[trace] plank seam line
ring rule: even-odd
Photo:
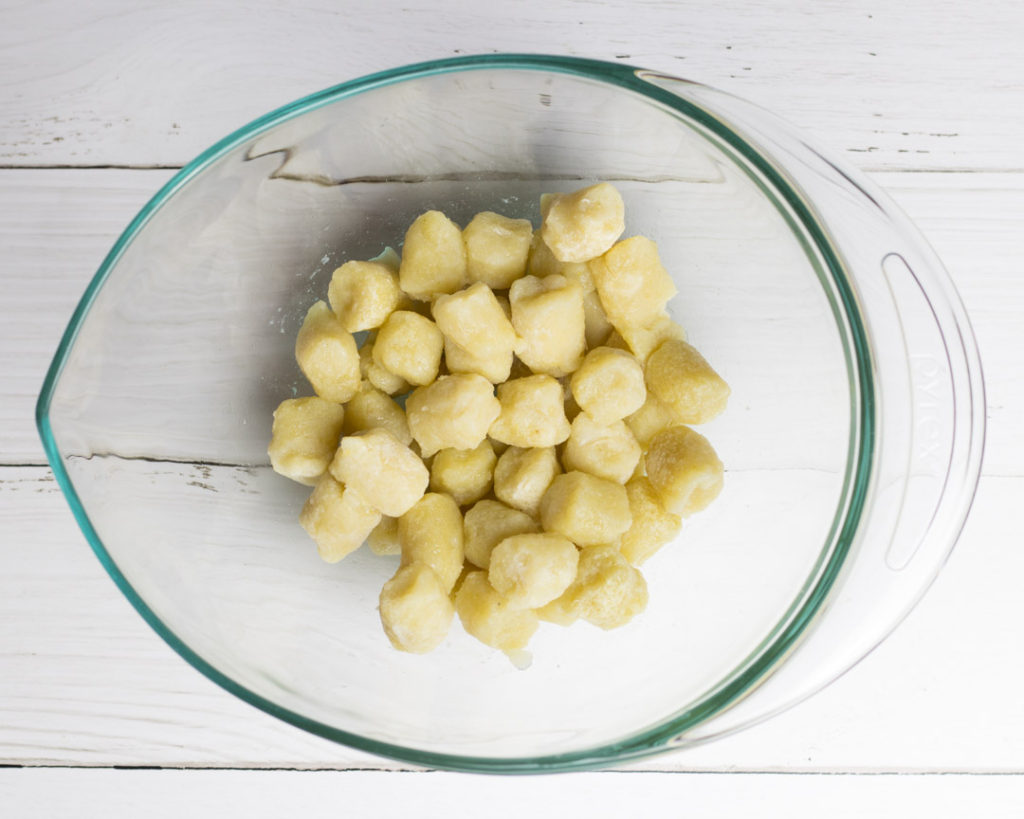
[[[651,774],[705,776],[725,776],[744,775],[748,776],[871,777],[914,777],[921,778],[944,777],[1024,777],[1024,770],[982,771],[936,769],[914,770],[834,770],[828,771],[749,769],[713,770],[691,769],[675,770],[653,769],[599,769],[592,773],[626,775]],[[363,773],[367,772],[421,774],[447,773],[443,770],[412,768],[385,768],[369,766],[333,767],[198,765],[132,765],[126,764],[98,765],[10,763],[0,763],[0,770],[25,769],[65,770],[182,771],[273,772],[322,773]]]

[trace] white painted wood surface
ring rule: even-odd
[[[686,805],[699,815],[823,815],[898,815],[960,816],[971,806],[987,815],[1020,815],[1024,805],[1024,702],[1019,693],[1024,657],[1020,499],[1024,493],[1024,262],[1024,56],[1024,6],[1018,2],[785,2],[518,2],[514,10],[467,2],[340,4],[257,2],[153,2],[48,0],[33,4],[0,2],[0,357],[0,765],[23,766],[0,770],[0,816],[134,816],[155,797],[168,817],[189,808],[230,815],[319,814],[346,803],[355,815],[431,815],[458,795],[499,799],[501,804],[542,814],[554,792],[603,816],[636,800],[651,809]],[[772,108],[875,177],[913,217],[949,267],[974,321],[987,375],[989,431],[984,480],[962,540],[930,594],[890,639],[838,683],[785,715],[727,740],[629,767],[633,771],[511,781],[443,774],[380,773],[394,765],[302,733],[230,697],[185,664],[137,616],[94,559],[49,474],[31,421],[41,377],[72,308],[103,255],[134,213],[178,166],[233,128],[293,98],[370,71],[422,59],[494,50],[563,53],[622,60],[706,81]],[[186,767],[176,771],[111,771],[113,765]],[[311,773],[211,769],[314,768]]]
[[[531,778],[466,777],[451,773],[348,771],[143,771],[28,770],[18,773],[0,770],[0,800],[33,806],[36,816],[84,817],[127,816],[144,804],[146,819],[175,819],[198,812],[260,819],[295,815],[310,819],[343,816],[432,819],[465,815],[469,807],[492,819],[570,814],[600,819],[652,815],[789,819],[794,816],[827,816],[831,819],[910,815],[939,819],[958,819],[970,815],[1018,816],[1023,796],[1017,778],[994,775],[902,776],[844,774],[817,776],[668,773],[590,773]],[[736,788],[740,779],[749,786]],[[910,805],[915,813],[902,813]]]

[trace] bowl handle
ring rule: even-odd
[[[862,659],[898,625],[922,597],[951,553],[971,506],[980,474],[985,431],[985,398],[980,356],[964,306],[941,262],[908,218],[869,179],[809,145],[793,127],[756,105],[699,84],[639,71],[638,77],[686,99],[760,149],[793,186],[818,219],[846,267],[868,339],[875,407],[872,475],[866,490],[863,516],[842,569],[827,599],[788,655],[757,686],[713,718],[665,741],[682,747],[730,733],[786,709],[826,686]]]

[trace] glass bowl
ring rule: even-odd
[[[71,320],[46,379],[36,414],[49,461],[88,541],[121,590],[156,631],[194,667],[245,701],[315,734],[386,756],[430,766],[494,772],[534,772],[603,766],[701,742],[756,722],[819,689],[875,646],[921,596],[948,554],[970,505],[980,468],[984,418],[982,374],[967,317],[938,260],[884,194],[762,109],[707,87],[624,65],[558,57],[491,55],[420,64],[359,79],[297,101],[240,129],[185,166],[133,220],[96,273]],[[645,564],[651,603],[644,614],[617,631],[544,624],[531,643],[534,663],[525,672],[454,627],[441,647],[426,657],[392,650],[378,622],[377,594],[396,564],[363,548],[338,565],[324,564],[295,519],[307,491],[271,472],[266,454],[272,411],[281,399],[310,392],[293,359],[293,339],[308,305],[323,296],[334,267],[400,245],[405,228],[423,209],[438,208],[462,225],[480,209],[537,220],[541,192],[575,189],[601,179],[615,183],[627,203],[627,232],[653,237],[679,289],[670,312],[733,388],[729,410],[702,429],[726,464],[726,490],[708,510],[686,520],[680,536]]]

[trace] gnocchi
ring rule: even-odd
[[[724,486],[724,466],[708,440],[690,427],[710,420],[726,408],[730,387],[690,343],[667,309],[676,289],[654,242],[642,235],[625,238],[625,205],[617,189],[601,182],[577,191],[541,196],[541,226],[489,211],[477,213],[463,228],[437,209],[420,214],[407,229],[401,257],[391,249],[369,261],[348,261],[334,271],[324,300],[310,306],[295,341],[295,359],[315,395],[283,400],[274,413],[268,453],[274,471],[313,488],[298,516],[324,561],[337,562],[362,545],[398,566],[379,592],[379,614],[383,631],[396,650],[421,654],[442,646],[456,616],[465,632],[523,665],[526,647],[542,621],[565,625],[581,620],[604,630],[625,625],[646,608],[649,590],[638,567],[679,536],[684,518],[705,509]]]

